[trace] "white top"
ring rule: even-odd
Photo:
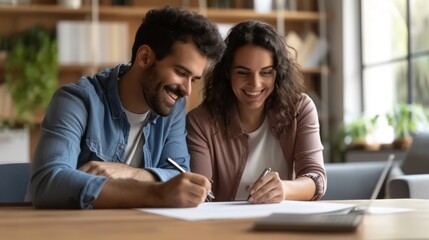
[[[270,131],[267,118],[266,117],[263,123],[256,131],[249,133],[249,155],[246,164],[235,198],[235,200],[247,200],[249,194],[246,190],[246,186],[254,183],[261,174],[265,168],[269,167],[273,171],[278,172],[281,179],[285,179],[287,175],[287,167],[279,141],[275,137]]]
[[[128,120],[130,124],[130,132],[128,138],[128,142],[125,153],[126,159],[126,164],[135,167],[140,167],[143,160],[143,149],[142,147],[144,143],[143,132],[142,132],[148,112],[143,114],[139,114],[133,113],[127,110],[125,110]]]

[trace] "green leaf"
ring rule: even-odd
[[[11,94],[13,102],[16,108],[18,120],[26,121],[32,114],[35,110],[44,110],[49,102],[52,95],[57,88],[58,63],[57,48],[56,41],[53,34],[49,31],[40,27],[34,27],[10,38],[11,47],[5,62],[5,79],[6,85]]]

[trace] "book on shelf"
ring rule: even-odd
[[[314,34],[316,36],[315,37],[314,41],[310,43],[309,52],[308,50],[307,55],[302,64],[304,67],[309,68],[319,67],[321,64],[327,52],[328,45],[326,39],[321,38]]]
[[[129,41],[128,24],[125,22],[102,22],[94,23],[87,21],[58,21],[57,26],[58,52],[59,56],[59,63],[64,65],[73,64],[81,65],[91,64],[102,65],[117,64],[130,61],[129,52]]]
[[[14,119],[16,117],[16,113],[14,109],[12,98],[5,84],[0,84],[0,118],[2,121],[6,120],[6,121]]]
[[[290,52],[296,56],[293,57],[297,58],[297,54],[298,54],[303,43],[302,40],[298,34],[294,31],[289,31],[286,36],[285,38],[286,44],[296,50]]]
[[[286,34],[285,40],[287,44],[295,49],[297,53],[297,60],[300,65],[305,68],[310,68],[319,67],[323,59],[327,54],[328,46],[326,39],[321,38],[311,31],[307,32],[302,39],[295,31],[291,31]]]

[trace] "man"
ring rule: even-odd
[[[167,7],[160,9],[154,9],[148,12],[137,32],[132,50],[131,63],[104,70],[91,77],[82,77],[78,83],[64,86],[54,94],[41,127],[41,134],[33,162],[33,169],[30,187],[30,192],[34,206],[38,208],[107,208],[152,206],[187,207],[196,206],[204,200],[211,187],[209,180],[201,175],[188,172],[181,174],[166,162],[166,158],[173,158],[184,170],[189,170],[189,156],[186,145],[185,114],[186,97],[191,93],[191,83],[201,78],[206,68],[213,61],[217,61],[224,48],[224,44],[215,24],[200,15],[172,7]]]

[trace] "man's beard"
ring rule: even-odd
[[[170,115],[172,110],[172,106],[168,106],[164,101],[163,95],[166,94],[161,82],[158,82],[157,85],[153,86],[154,82],[159,81],[160,78],[156,68],[156,63],[153,63],[147,70],[144,74],[143,78],[145,82],[141,85],[144,98],[146,102],[150,109],[157,113],[157,114],[162,116],[166,116]]]

